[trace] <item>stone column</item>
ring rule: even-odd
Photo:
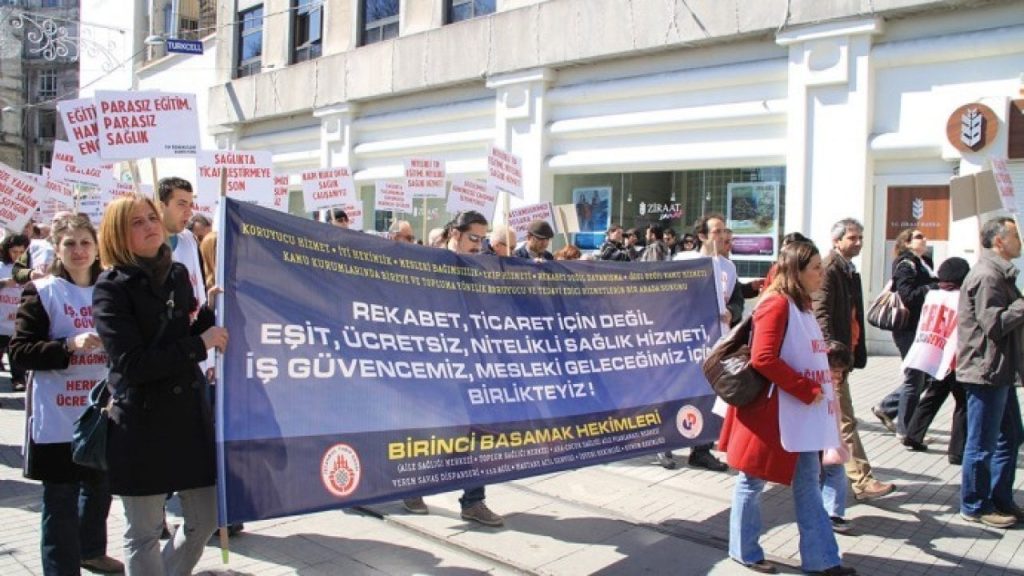
[[[883,21],[877,17],[795,28],[777,35],[777,44],[789,47],[788,133],[785,231],[801,231],[818,242],[823,252],[831,248],[830,229],[833,223],[845,217],[855,217],[866,224],[865,237],[882,242],[883,229],[876,230],[865,216],[871,214],[874,200],[870,186],[873,169],[868,149],[874,95],[873,76],[870,63],[872,36],[882,32]],[[871,253],[865,245],[864,257]]]
[[[555,78],[555,72],[547,68],[538,68],[489,77],[486,86],[495,91],[496,109],[495,113],[496,125],[494,145],[520,157],[522,162],[524,200],[512,203],[533,203],[551,199],[553,191],[553,177],[545,165],[547,154],[547,141],[545,130],[548,116],[545,98],[548,86]],[[505,221],[503,201],[499,199],[495,221]]]

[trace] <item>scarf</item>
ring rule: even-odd
[[[139,265],[140,269],[144,271],[150,279],[153,286],[156,287],[163,286],[168,278],[172,263],[172,253],[171,248],[167,245],[163,243],[155,257],[145,257],[136,255],[136,259]]]

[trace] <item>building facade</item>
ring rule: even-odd
[[[13,167],[37,174],[45,167],[49,167],[53,152],[53,140],[63,138],[62,128],[57,120],[56,101],[75,96],[78,88],[78,42],[79,0],[32,0],[0,8],[0,100],[3,104],[0,152],[4,157],[3,161]]]
[[[575,204],[583,232],[573,239],[583,246],[594,245],[609,222],[635,228],[655,221],[684,232],[705,212],[725,212],[738,238],[733,253],[741,276],[761,276],[775,253],[780,234],[799,230],[828,247],[831,223],[850,215],[865,222],[867,242],[859,262],[869,293],[876,293],[890,273],[892,240],[902,227],[925,229],[937,262],[950,255],[977,256],[977,218],[952,220],[950,178],[986,169],[990,157],[1008,158],[1011,172],[1024,173],[1020,118],[1024,53],[1024,11],[1016,1],[936,0],[754,0],[677,2],[600,0],[325,0],[222,0],[217,7],[216,85],[209,90],[209,128],[218,148],[271,150],[278,173],[289,174],[296,190],[302,170],[333,166],[351,166],[360,189],[367,228],[383,229],[394,218],[411,219],[418,231],[447,221],[442,200],[418,203],[414,214],[373,213],[373,185],[379,180],[400,179],[405,158],[427,156],[444,160],[449,176],[483,177],[491,144],[522,157],[526,203]],[[869,333],[874,346],[888,346],[887,334]],[[301,196],[295,191],[291,209],[302,212]]]

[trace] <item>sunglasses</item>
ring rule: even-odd
[[[926,236],[922,233],[917,233],[912,235],[912,239],[919,240],[925,240]]]

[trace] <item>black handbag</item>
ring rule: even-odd
[[[112,396],[105,378],[95,384],[89,395],[89,403],[83,412],[75,422],[71,444],[73,463],[102,471],[108,470],[106,451],[109,417],[108,413],[112,400]],[[150,345],[150,349],[159,342],[163,335],[174,309],[173,292],[166,301],[166,313],[160,315],[160,323],[156,335]]]
[[[753,329],[752,316],[747,316],[724,337],[716,343],[702,365],[702,370],[713,390],[721,399],[732,406],[741,407],[751,404],[763,391],[770,381],[751,366],[751,354],[750,345]]]
[[[89,403],[86,408],[75,422],[71,445],[72,459],[76,464],[103,471],[107,471],[107,459],[106,455],[107,435],[109,418],[107,414],[111,400],[111,394],[108,388],[106,378],[95,383],[89,395]]]

